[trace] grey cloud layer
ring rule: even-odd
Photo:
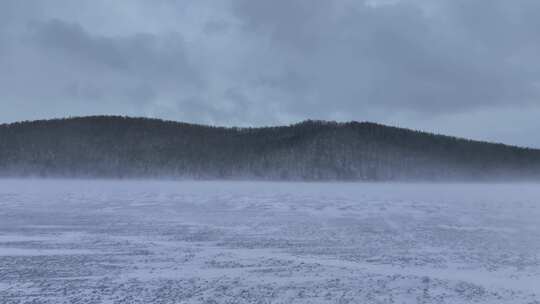
[[[3,109],[0,122],[45,117],[104,113],[153,116],[206,123],[251,125],[283,123],[306,118],[372,120],[485,139],[540,146],[530,132],[540,127],[529,113],[540,113],[540,59],[540,2],[533,0],[439,0],[363,1],[287,0],[265,1],[242,0],[214,1],[55,1],[6,1],[0,3],[0,102]],[[506,108],[511,110],[505,123],[512,127],[506,133],[487,128],[501,118]]]

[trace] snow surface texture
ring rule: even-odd
[[[539,185],[295,183],[92,181],[26,181],[0,180],[0,303],[373,303],[540,303],[540,189]]]

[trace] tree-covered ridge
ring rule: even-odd
[[[228,128],[199,125],[152,119],[109,116],[85,117],[35,121],[0,125],[0,176],[87,177],[233,179],[310,180],[465,180],[540,179],[540,150],[530,149],[468,140],[364,122],[341,123],[321,121],[306,121],[288,126],[253,128]]]

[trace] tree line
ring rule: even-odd
[[[230,128],[200,125],[152,119],[111,116],[93,116],[61,119],[33,121],[0,125],[0,177],[71,177],[217,179],[298,180],[360,180],[373,181],[428,180],[492,180],[515,179],[528,180],[540,178],[540,150],[475,141],[364,122],[352,122],[342,123],[310,120],[288,126],[252,128]]]

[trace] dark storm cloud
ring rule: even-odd
[[[203,1],[117,1],[7,1],[0,2],[0,103],[3,109],[0,120],[7,121],[45,117],[104,113],[153,116],[207,123],[251,125],[284,123],[307,118],[350,120],[371,120],[459,135],[529,145],[540,145],[531,132],[540,127],[533,114],[540,114],[540,38],[540,2],[533,0],[438,0],[352,1],[296,0],[256,1],[251,0]]]
[[[175,97],[184,92],[201,90],[204,86],[197,69],[191,66],[186,57],[183,39],[179,33],[172,32],[156,35],[149,33],[135,33],[121,36],[93,34],[86,30],[79,24],[64,21],[57,19],[28,22],[19,28],[20,32],[16,37],[11,37],[9,48],[0,59],[5,69],[1,76],[3,80],[1,86],[5,102],[14,106],[7,112],[13,112],[16,117],[25,114],[33,118],[38,118],[41,111],[48,115],[62,116],[62,113],[81,115],[87,112],[119,113],[126,112],[132,115],[143,115],[144,107],[155,107],[154,103],[161,96],[170,96]],[[20,107],[24,109],[33,108],[29,113],[21,113],[15,108]],[[163,97],[167,108],[166,100],[171,97]]]
[[[52,20],[47,23],[36,25],[31,37],[36,44],[38,48],[48,52],[50,56],[59,56],[88,68],[107,69],[118,72],[127,73],[142,80],[147,79],[154,82],[159,81],[160,84],[168,83],[179,86],[186,84],[201,84],[200,78],[195,69],[190,66],[185,57],[182,35],[175,33],[161,36],[145,33],[138,33],[125,37],[111,37],[93,36],[86,32],[80,25],[66,23],[59,20]]]
[[[430,15],[419,6],[404,1],[394,5],[369,6],[365,5],[329,5],[327,1],[321,1],[321,5],[309,6],[313,2],[283,0],[272,2],[273,8],[266,2],[239,0],[235,11],[245,23],[244,30],[253,31],[272,40],[274,47],[289,53],[297,52],[296,61],[286,63],[311,83],[321,103],[338,98],[338,102],[349,107],[364,106],[418,111],[445,112],[506,103],[534,103],[538,95],[538,69],[531,69],[532,74],[525,73],[518,62],[512,62],[512,56],[531,49],[538,50],[538,45],[529,43],[534,36],[527,22],[513,24],[514,20],[525,14],[505,14],[502,2],[492,1],[492,5],[472,6],[470,2],[488,2],[482,1],[456,1],[452,4],[445,3],[445,10],[434,12]],[[514,32],[521,36],[523,31],[529,31],[529,40],[511,37]],[[504,28],[504,32],[492,33],[488,29],[491,24]],[[497,42],[504,48],[513,43],[508,52],[501,53],[497,48]],[[533,7],[519,9],[523,11],[536,8],[536,3],[523,3]],[[488,35],[500,35],[498,41]],[[470,16],[471,10],[480,16]],[[538,68],[538,62],[529,62]],[[484,13],[489,17],[482,20]]]

